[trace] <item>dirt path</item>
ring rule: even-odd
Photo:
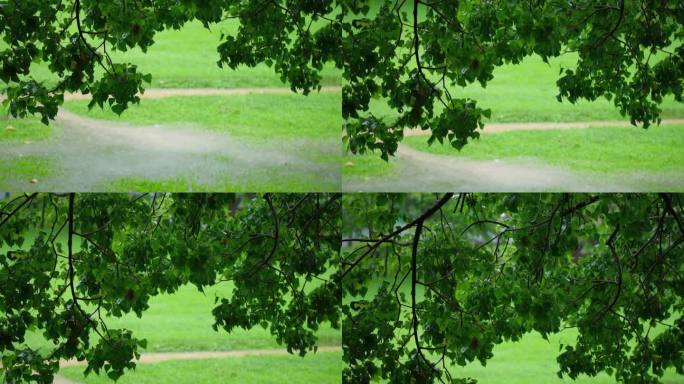
[[[141,358],[135,362],[142,364],[153,363],[174,360],[195,360],[225,358],[231,358],[251,356],[285,356],[290,355],[285,349],[257,349],[255,350],[214,351],[173,352],[157,353],[145,353],[141,354]],[[322,353],[341,352],[341,347],[337,346],[322,346],[318,348],[317,353]],[[81,366],[87,364],[83,361],[68,360],[60,362],[60,367],[77,366]]]
[[[294,94],[290,88],[278,87],[255,87],[251,88],[163,88],[147,89],[141,98],[152,99],[171,97],[179,97],[218,96],[235,96],[255,94]],[[74,94],[66,94],[64,100],[90,100],[92,95]],[[321,93],[341,92],[341,87],[337,86],[323,86],[320,91]]]
[[[290,354],[286,350],[280,349],[259,349],[257,350],[214,351],[175,352],[159,353],[148,353],[142,354],[140,359],[135,362],[141,364],[154,363],[175,360],[196,360],[226,358],[236,358],[250,356],[285,356]],[[337,346],[323,346],[318,348],[317,353],[324,353],[341,352],[341,347]],[[60,362],[60,367],[81,366],[87,365],[85,361],[69,360]],[[61,376],[60,376],[56,376],[52,384],[78,384]]]
[[[611,120],[613,121],[596,121],[574,122],[538,122],[516,123],[487,123],[483,130],[478,131],[484,134],[524,130],[546,130],[569,129],[580,129],[595,128],[599,127],[604,128],[623,128],[632,126],[629,121]],[[431,131],[416,129],[406,129],[403,136],[429,136]],[[684,119],[663,119],[660,125],[684,125]]]
[[[154,88],[146,89],[144,94],[140,97],[152,99],[170,97],[182,97],[215,96],[235,96],[255,94],[294,94],[290,88],[282,87],[251,87],[247,88]],[[64,100],[90,100],[92,96],[89,94],[71,93],[65,95]],[[320,92],[324,93],[341,92],[341,86],[322,86]],[[0,101],[5,99],[5,95],[0,95]]]
[[[53,382],[53,384],[78,384],[61,376],[57,375],[55,375]]]
[[[198,126],[184,124],[137,126],[131,124],[89,119],[61,109],[56,122],[61,128],[53,139],[44,142],[10,143],[0,143],[0,161],[35,156],[46,159],[55,170],[55,174],[30,185],[30,180],[5,180],[0,183],[1,188],[12,190],[73,191],[100,191],[117,179],[130,178],[149,180],[188,180],[187,191],[196,190],[198,185],[206,189],[217,183],[252,184],[266,183],[274,174],[278,176],[277,180],[297,180],[326,188],[334,188],[339,185],[340,170],[338,164],[316,164],[305,157],[312,152],[329,153],[340,148],[337,142],[323,143],[319,141],[296,140],[256,142],[232,137],[224,133],[211,132]]]
[[[350,180],[346,178],[343,190],[350,192],[435,192],[458,191],[497,192],[558,191],[589,192],[639,191],[650,190],[655,183],[665,189],[684,189],[684,174],[679,177],[667,178],[651,174],[639,173],[618,175],[612,180],[578,173],[565,169],[548,165],[532,160],[495,160],[479,161],[443,155],[435,155],[413,149],[405,145],[400,145],[395,165],[397,169],[389,176]]]

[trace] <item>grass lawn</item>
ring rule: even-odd
[[[235,182],[233,176],[226,174],[224,178],[220,178],[209,184],[199,184],[195,181],[188,178],[148,179],[133,177],[120,179],[100,185],[99,188],[104,191],[121,192],[119,191],[136,192],[165,191],[200,192],[214,192],[219,191],[242,192],[264,191],[289,193],[318,191],[319,192],[340,192],[339,172],[335,174],[327,180],[315,180],[302,174],[284,174],[277,169],[261,168],[256,170],[248,170],[250,178],[247,182]],[[340,156],[332,155],[323,158],[319,155],[320,163],[326,163],[339,164]]]
[[[452,155],[481,160],[520,158],[536,158],[548,163],[580,171],[605,172],[651,171],[656,172],[683,171],[684,151],[679,150],[684,147],[684,126],[662,126],[647,130],[635,128],[602,128],[535,131],[518,131],[484,135],[478,140],[464,147],[460,153],[447,145],[434,144],[428,147],[425,137],[408,137],[405,141],[410,147],[436,154]]]
[[[482,135],[480,139],[467,144],[460,152],[450,146],[435,143],[431,146],[427,146],[427,136],[412,136],[402,142],[412,148],[430,153],[479,160],[512,159],[537,159],[545,163],[569,168],[573,170],[608,174],[635,171],[668,173],[669,172],[683,172],[684,152],[680,150],[684,145],[684,126],[660,126],[645,130],[633,127],[627,128],[601,128],[534,131],[516,131]],[[377,155],[345,156],[344,177],[368,177],[388,174],[395,170],[396,160],[386,163]]]
[[[27,156],[5,160],[3,166],[3,171],[0,175],[0,185],[5,185],[7,176],[11,175],[13,180],[20,180],[28,187],[35,188],[42,178],[46,177],[53,174],[54,170],[50,161],[43,157],[30,155],[32,156]],[[31,183],[34,179],[39,182],[35,185]]]
[[[175,382],[180,383],[210,384],[219,383],[261,384],[302,383],[331,384],[340,383],[343,364],[341,353],[337,352],[333,353],[325,353],[309,354],[303,358],[296,356],[253,356],[230,358],[187,361],[171,361],[147,364],[139,364],[135,371],[126,374],[117,382],[123,384],[151,384]],[[60,369],[60,374],[68,378],[79,382],[88,384],[111,383],[105,376],[99,377],[93,374],[84,379],[82,374],[84,367],[69,367]]]
[[[140,105],[133,106],[119,117],[106,108],[103,110],[96,107],[88,112],[87,101],[70,101],[65,103],[65,107],[70,111],[93,118],[127,122],[135,124],[151,124],[186,123],[197,124],[215,131],[225,132],[235,136],[261,140],[271,140],[275,138],[314,139],[331,139],[338,143],[341,111],[340,95],[336,93],[320,93],[307,96],[297,95],[279,95],[259,94],[236,96],[177,97],[143,100]]]
[[[23,119],[16,119],[8,116],[6,107],[0,104],[0,142],[7,142],[12,143],[16,142],[39,141],[49,139],[54,132],[58,129],[54,124],[47,126],[41,123],[38,117],[30,117]]]
[[[247,331],[238,329],[229,334],[224,331],[214,332],[211,327],[213,320],[211,313],[215,295],[229,295],[230,285],[225,283],[218,288],[208,288],[203,295],[191,286],[184,286],[176,293],[152,298],[149,309],[138,319],[133,313],[120,319],[107,319],[108,328],[124,328],[132,330],[136,337],[148,339],[148,348],[143,352],[239,350],[252,349],[284,349],[267,330],[256,328]],[[139,364],[135,372],[129,372],[120,379],[118,383],[165,383],[169,382],[196,383],[339,383],[342,366],[341,353],[322,352],[317,354],[309,353],[303,358],[291,355],[275,356],[250,356],[196,361],[174,361]],[[83,378],[84,366],[61,368],[60,374],[77,382],[90,383],[112,383],[106,376],[90,375],[87,379]],[[319,345],[341,345],[341,332],[325,326],[318,331]],[[27,338],[33,346],[46,343],[37,334]]]
[[[478,105],[483,108],[490,108],[492,112],[491,122],[563,122],[609,120],[628,120],[622,116],[612,103],[604,99],[600,99],[593,102],[581,101],[573,105],[566,101],[561,103],[557,101],[558,88],[556,84],[561,68],[572,68],[577,59],[576,54],[568,54],[550,60],[548,64],[537,57],[528,57],[519,65],[505,65],[494,70],[494,80],[488,83],[485,89],[477,82],[464,88],[457,87],[452,90],[452,96],[458,98],[470,98],[478,101]],[[684,104],[676,102],[673,98],[666,98],[661,106],[664,118],[684,117]],[[381,100],[375,100],[371,105],[370,111],[377,116],[393,116],[397,115]],[[443,107],[437,101],[435,107],[439,112]]]
[[[353,155],[350,153],[345,156],[342,169],[342,178],[360,178],[380,176],[388,176],[396,171],[396,158],[391,157],[388,162],[385,161],[380,158],[380,152],[368,153],[361,155]]]
[[[217,64],[219,57],[217,50],[221,33],[235,34],[239,23],[234,20],[229,20],[219,25],[213,26],[211,31],[206,29],[198,21],[187,24],[180,30],[169,30],[156,34],[155,43],[145,54],[139,48],[126,52],[112,52],[113,62],[128,62],[138,65],[140,73],[152,73],[152,84],[147,87],[162,88],[191,88],[282,87],[289,88],[272,69],[264,64],[259,65],[255,68],[241,67],[234,71],[229,68],[219,68]],[[331,65],[327,65],[321,74],[322,85],[339,85],[341,81],[341,71],[336,69]],[[45,64],[34,64],[31,71],[35,70],[35,77],[40,80],[55,80]]]
[[[504,343],[494,348],[494,357],[488,362],[486,367],[481,366],[478,361],[465,367],[454,367],[451,371],[455,377],[470,377],[478,379],[478,383],[486,384],[490,383],[501,384],[554,383],[603,384],[610,384],[615,383],[615,379],[605,374],[593,378],[584,376],[574,381],[569,378],[559,379],[556,374],[558,367],[556,360],[559,350],[560,343],[569,344],[574,342],[576,332],[572,330],[567,330],[559,334],[551,336],[547,342],[537,333],[525,335],[519,343]],[[684,377],[677,374],[673,371],[668,371],[662,381],[666,384],[680,383],[684,381]]]
[[[567,345],[574,345],[578,333],[576,329],[569,328],[548,336],[548,340],[544,340],[539,333],[535,332],[526,334],[518,342],[505,342],[495,346],[493,350],[493,358],[487,361],[487,365],[483,367],[477,360],[463,367],[456,365],[451,366],[447,365],[453,377],[458,378],[470,377],[478,380],[478,384],[564,384],[615,384],[615,379],[605,374],[594,377],[581,376],[576,381],[566,377],[562,379],[558,378],[557,374],[559,367],[556,359],[560,352],[560,344]],[[351,297],[346,297],[343,302],[347,303],[361,298],[370,299],[376,294],[382,280],[378,279],[367,284],[368,292],[365,296]],[[684,376],[676,374],[675,370],[667,370],[663,379],[663,384],[674,384],[684,382]],[[399,290],[406,297],[410,297],[410,283],[404,281]],[[423,299],[423,289],[419,286],[417,292],[417,297],[419,301]],[[439,360],[440,355],[433,355],[433,361]],[[413,343],[409,342],[406,348],[412,348]]]
[[[414,148],[437,154],[443,154],[485,160],[509,158],[535,158],[552,164],[561,165],[577,170],[602,172],[638,170],[655,171],[680,171],[683,157],[680,150],[684,141],[684,130],[680,127],[652,127],[648,130],[633,127],[622,129],[605,129],[522,132],[509,132],[483,136],[479,141],[471,142],[460,152],[453,148],[436,144],[428,148],[427,137],[408,137],[402,142]],[[484,122],[569,122],[580,121],[625,120],[611,103],[604,99],[593,102],[580,102],[574,105],[567,102],[559,103],[555,98],[558,91],[555,83],[561,67],[571,67],[576,60],[576,55],[568,54],[552,60],[547,64],[537,57],[526,58],[520,65],[506,65],[495,70],[495,78],[484,89],[477,83],[464,88],[453,89],[453,97],[474,98],[482,108],[492,108],[492,118]],[[347,155],[343,162],[343,178],[359,178],[389,175],[397,171],[396,161],[384,162],[377,153],[358,156]],[[662,106],[664,118],[684,118],[684,105],[670,98],[665,100]],[[377,116],[390,118],[397,115],[379,99],[371,102],[371,112]]]
[[[238,329],[229,334],[224,331],[217,332],[212,329],[213,319],[211,312],[216,294],[226,296],[230,295],[230,285],[224,283],[218,287],[206,288],[204,295],[192,286],[184,286],[174,294],[157,296],[151,299],[149,309],[143,313],[142,318],[138,318],[133,314],[129,314],[119,319],[113,318],[107,320],[107,324],[110,329],[121,328],[131,329],[136,337],[148,339],[148,346],[145,352],[194,351],[211,351],[257,349],[284,348],[278,344],[270,332],[259,327],[248,330]],[[332,329],[328,326],[322,326],[318,333],[319,345],[341,345],[341,331]],[[46,341],[39,334],[34,334],[27,338],[27,342],[33,347],[45,345]]]

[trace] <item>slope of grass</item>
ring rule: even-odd
[[[155,43],[145,54],[139,49],[134,49],[127,52],[112,52],[113,62],[128,62],[138,65],[140,72],[153,74],[151,87],[162,88],[180,87],[185,88],[198,88],[202,87],[221,88],[250,87],[288,87],[273,70],[263,63],[253,68],[241,67],[236,70],[218,68],[217,62],[219,57],[217,47],[220,43],[221,33],[235,34],[238,28],[238,21],[228,20],[220,25],[214,26],[209,31],[198,22],[187,23],[181,30],[169,30],[156,34]],[[341,72],[328,64],[321,74],[323,85],[341,84]],[[48,71],[46,64],[34,64],[35,77],[41,80],[54,81],[55,77]]]
[[[148,364],[139,364],[135,371],[127,372],[117,383],[126,384],[188,383],[203,384],[225,383],[256,384],[283,384],[287,383],[298,384],[302,383],[333,384],[340,383],[343,365],[341,353],[320,353],[308,355],[302,358],[297,356],[251,356],[231,358],[187,361],[171,361]],[[60,370],[60,374],[70,379],[87,384],[112,383],[104,376],[91,375],[85,379],[82,374],[84,367],[68,367]]]
[[[226,132],[232,135],[264,140],[272,140],[278,138],[329,139],[337,143],[339,139],[339,128],[341,121],[341,96],[336,93],[320,93],[307,96],[297,95],[277,95],[259,94],[236,96],[176,97],[144,100],[140,105],[133,106],[120,117],[106,109],[93,108],[91,112],[87,110],[88,101],[72,101],[65,103],[65,107],[71,111],[93,118],[128,122],[138,124],[191,123],[217,131]]]

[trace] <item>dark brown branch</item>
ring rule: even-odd
[[[350,264],[348,268],[341,274],[340,279],[344,278],[349,273],[366,257],[370,254],[382,244],[389,241],[398,235],[421,222],[421,223],[438,211],[443,206],[453,197],[454,193],[446,193],[436,203],[417,218],[411,222],[382,237],[376,242],[368,246],[367,251],[363,253],[360,257]]]
[[[268,205],[271,212],[272,218],[274,224],[273,241],[272,247],[268,255],[260,262],[251,268],[248,276],[250,277],[259,269],[270,262],[276,251],[279,243],[280,230],[279,225],[279,220],[275,209],[272,202],[270,194],[263,195]]]
[[[673,206],[672,197],[670,194],[663,193],[661,196],[665,203],[665,207],[670,215],[674,218],[681,232],[684,236],[684,223],[682,219],[679,215],[675,210]]]
[[[37,193],[33,193],[25,198],[25,200],[11,212],[0,222],[0,227],[1,227],[8,221],[22,208],[28,203],[32,201],[37,195]]]

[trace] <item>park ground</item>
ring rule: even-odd
[[[385,163],[377,153],[359,155],[345,154],[343,168],[343,191],[566,191],[652,191],[657,190],[684,191],[684,111],[684,104],[666,98],[662,106],[663,124],[646,129],[632,126],[609,101],[602,99],[595,102],[561,103],[556,100],[557,88],[555,84],[561,67],[572,68],[577,56],[565,55],[546,64],[537,58],[529,58],[519,65],[504,66],[494,72],[495,77],[484,90],[478,83],[453,92],[454,96],[474,98],[482,108],[492,108],[492,118],[486,121],[480,138],[471,142],[459,151],[446,144],[428,145],[425,131],[408,130],[396,156]],[[375,116],[393,117],[393,112],[378,100],[371,108]]]
[[[148,343],[135,370],[128,372],[117,381],[124,384],[167,383],[171,382],[207,384],[212,383],[244,383],[248,384],[307,383],[336,384],[340,382],[342,366],[341,332],[325,324],[318,330],[319,346],[318,351],[308,353],[303,357],[290,354],[276,342],[274,337],[266,329],[237,330],[230,333],[212,330],[213,318],[211,313],[215,296],[228,297],[232,291],[228,283],[222,285],[207,289],[202,293],[192,286],[182,287],[177,293],[158,296],[150,300],[150,309],[139,319],[133,314],[107,320],[108,328],[123,328],[132,330],[136,337],[146,339]],[[84,376],[85,365],[72,361],[63,361],[56,384],[95,384],[112,382],[105,374]],[[32,346],[40,346],[46,343],[38,333],[27,338],[27,343]]]
[[[209,31],[197,23],[189,24],[179,31],[162,32],[156,36],[157,43],[145,54],[137,50],[112,56],[138,65],[141,72],[153,74],[153,79],[140,105],[133,106],[120,117],[107,108],[87,110],[88,99],[75,95],[67,98],[56,120],[46,127],[37,118],[11,119],[0,106],[0,160],[4,166],[0,176],[0,190],[45,191],[217,191],[337,191],[340,187],[340,161],[339,132],[341,111],[340,72],[329,65],[321,73],[322,90],[305,95],[293,93],[268,66],[262,65],[255,68],[221,69],[216,65],[218,54],[216,50],[221,32],[235,31],[236,23],[229,21]],[[51,78],[45,66],[37,65],[34,72],[36,78],[49,82]]]
[[[230,292],[230,287],[226,286],[208,289],[201,293],[189,285],[171,295],[163,295],[152,299],[149,308],[140,319],[132,315],[107,321],[110,328],[122,327],[132,330],[137,337],[147,338],[148,345],[135,371],[129,372],[117,381],[124,384],[146,384],[171,382],[208,384],[212,383],[240,383],[253,384],[301,383],[332,384],[341,382],[341,372],[344,366],[341,349],[341,332],[328,327],[322,327],[318,334],[320,351],[301,357],[287,354],[267,331],[260,328],[247,331],[238,330],[230,334],[212,331],[211,310],[215,296]],[[528,334],[517,342],[507,342],[495,347],[494,356],[485,367],[476,362],[464,367],[454,366],[451,371],[457,377],[474,377],[482,384],[495,383],[549,383],[606,384],[615,383],[614,379],[604,374],[594,378],[580,377],[575,381],[557,378],[558,365],[555,360],[561,344],[567,345],[573,342],[577,332],[569,328],[545,340],[537,333]],[[83,376],[84,366],[70,362],[63,362],[58,384],[95,384],[112,382],[105,376]],[[681,377],[669,371],[664,378],[664,384],[681,383]],[[43,342],[38,335],[33,335],[27,342],[38,345]]]
[[[561,350],[561,346],[574,345],[578,334],[576,328],[566,328],[555,334],[549,334],[545,340],[537,331],[523,335],[519,341],[506,341],[495,346],[493,350],[493,357],[486,362],[486,366],[481,365],[477,360],[464,366],[452,365],[447,367],[454,378],[474,378],[480,384],[616,384],[615,378],[603,372],[595,377],[581,376],[574,380],[567,377],[558,377],[559,366],[556,359]],[[663,384],[678,384],[683,382],[684,376],[678,374],[672,369],[668,369],[662,379]],[[364,299],[371,299],[383,281],[377,280],[368,285],[369,290]],[[404,282],[398,291],[406,297],[410,297],[410,283]],[[422,299],[423,289],[417,286],[417,297]],[[345,299],[349,302],[364,298],[356,297]],[[439,353],[432,356],[434,362],[440,358]],[[412,348],[413,343],[409,342],[406,348]]]

